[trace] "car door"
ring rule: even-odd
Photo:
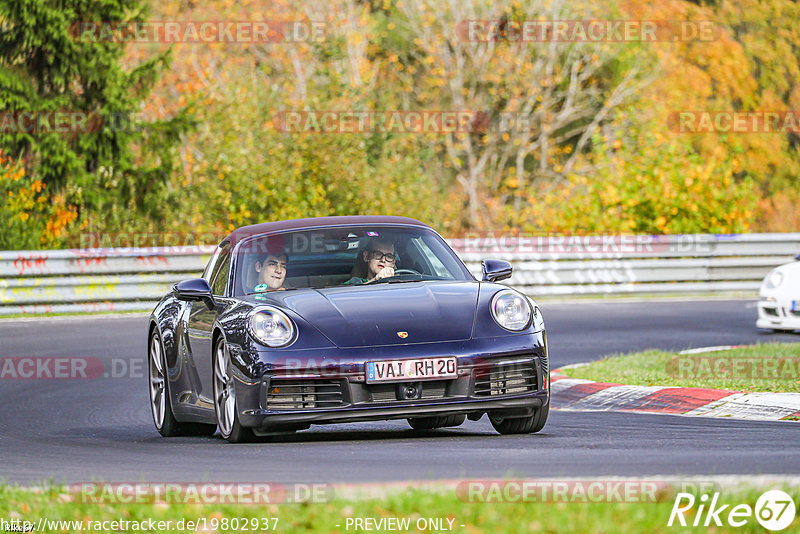
[[[199,407],[213,409],[213,394],[212,335],[213,327],[219,312],[219,308],[209,309],[205,303],[201,301],[191,302],[191,309],[189,317],[188,333],[191,357],[194,366],[199,380],[197,395],[197,403]],[[231,262],[231,245],[227,243],[221,246],[217,260],[209,276],[209,283],[214,297],[226,298]]]

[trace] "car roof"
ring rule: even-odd
[[[427,225],[412,218],[397,216],[367,215],[365,216],[334,216],[286,220],[262,223],[240,227],[229,234],[223,241],[229,241],[234,245],[246,238],[256,235],[291,230],[295,230],[319,227],[330,227],[350,225],[366,225],[379,224],[410,225],[431,228]]]

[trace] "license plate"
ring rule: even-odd
[[[792,301],[792,311],[800,311],[800,301],[794,300],[796,301]]]
[[[403,382],[437,378],[457,378],[457,357],[432,358],[365,362],[366,382]]]

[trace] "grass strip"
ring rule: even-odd
[[[55,486],[39,490],[3,485],[0,489],[0,521],[23,520],[39,525],[39,518],[47,518],[49,527],[36,531],[53,532],[97,532],[98,521],[170,521],[173,528],[149,532],[245,532],[249,531],[294,533],[313,532],[353,532],[367,530],[353,528],[355,518],[379,520],[383,518],[408,519],[409,528],[372,529],[376,531],[447,531],[471,534],[535,532],[558,533],[613,532],[764,532],[754,515],[742,528],[727,525],[727,514],[735,505],[745,503],[754,510],[765,488],[748,487],[721,488],[718,504],[730,504],[720,518],[723,526],[703,526],[708,508],[700,509],[701,491],[692,491],[696,504],[685,513],[686,527],[667,524],[675,503],[676,491],[660,492],[655,502],[536,502],[465,502],[466,498],[454,491],[441,492],[413,489],[375,499],[349,500],[334,500],[322,503],[245,505],[235,504],[138,503],[134,504],[85,502],[81,495]],[[177,529],[181,521],[203,521],[207,528]],[[783,486],[782,490],[787,492],[795,503],[800,503],[800,489]],[[800,517],[796,517],[786,532],[796,531],[800,524]],[[141,532],[140,528],[118,528],[115,532]],[[435,529],[428,518],[444,520]],[[58,528],[57,521],[79,522]],[[708,503],[714,495],[705,489]],[[695,529],[692,525],[696,518],[699,524]],[[447,519],[453,519],[451,531]]]
[[[682,355],[677,353],[658,350],[649,350],[628,354],[616,354],[580,367],[570,368],[564,371],[569,377],[630,385],[694,387],[737,391],[784,392],[800,392],[800,343],[765,343],[748,347],[707,353]]]

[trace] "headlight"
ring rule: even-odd
[[[778,287],[782,282],[784,277],[782,272],[778,271],[773,271],[767,275],[765,282],[768,289],[773,289]]]
[[[274,348],[282,347],[291,343],[295,337],[295,328],[292,321],[282,312],[276,308],[268,307],[259,307],[252,311],[248,319],[248,331],[258,342]]]
[[[508,330],[515,331],[520,331],[526,328],[530,323],[532,312],[532,307],[526,297],[512,290],[503,290],[495,294],[491,302],[491,314],[498,325]]]

